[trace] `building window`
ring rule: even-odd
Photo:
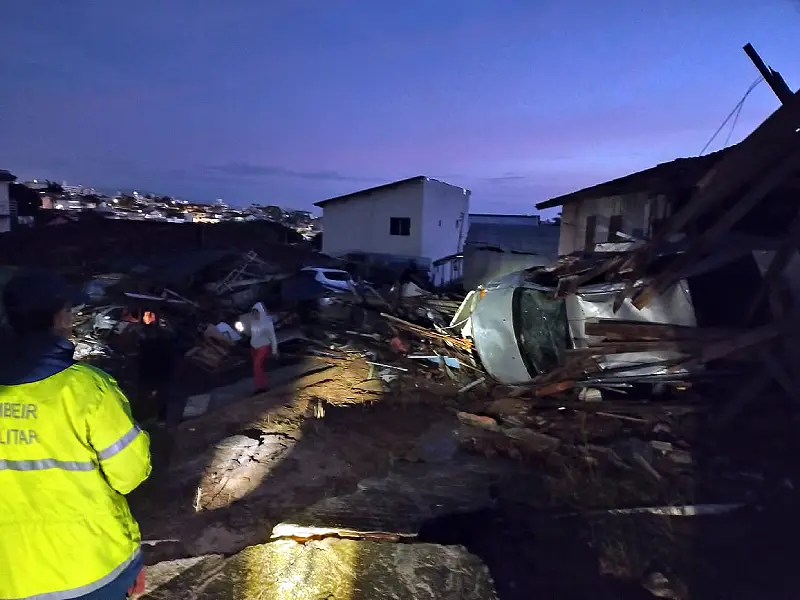
[[[651,236],[654,236],[660,233],[666,223],[666,219],[653,219],[651,226]]]
[[[410,218],[402,217],[391,217],[390,220],[390,235],[403,236],[410,236]]]
[[[597,217],[593,215],[586,218],[586,224],[584,246],[584,252],[591,253],[595,250],[596,239]]]
[[[618,233],[623,232],[623,215],[612,215],[609,220],[608,236],[607,241],[611,243],[611,242],[615,242],[624,241],[624,237],[618,236]]]

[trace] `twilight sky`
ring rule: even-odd
[[[421,173],[473,189],[472,211],[531,213],[536,202],[680,156],[695,156],[759,74],[740,48],[749,41],[795,90],[799,85],[800,1],[794,0],[404,0],[12,0],[4,3],[0,25],[0,165],[24,179],[38,177],[115,189],[137,188],[204,201],[221,197],[233,204],[261,203],[306,208],[317,200]],[[730,141],[737,141],[779,105],[763,83],[748,98]],[[710,150],[718,149],[729,134],[726,127]]]

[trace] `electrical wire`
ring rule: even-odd
[[[737,103],[708,141],[698,155],[703,155],[708,148],[713,142],[728,122],[733,118],[734,120],[730,131],[726,140],[726,147],[737,122],[743,106],[750,93],[764,80],[763,76],[759,76],[748,88],[741,99]]]
[[[729,143],[743,108],[745,102],[739,103],[739,105],[732,122],[731,127],[729,131],[724,144],[723,147],[728,147]]]

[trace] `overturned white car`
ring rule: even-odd
[[[591,319],[613,319],[696,327],[695,313],[687,283],[680,281],[640,311],[628,299],[615,314],[612,307],[617,294],[625,285],[618,283],[606,283],[582,287],[563,298],[556,298],[556,288],[534,283],[532,270],[512,273],[490,282],[469,293],[451,322],[450,330],[472,340],[475,353],[489,375],[501,383],[511,385],[524,383],[563,364],[568,350],[588,347],[599,341],[586,334],[586,322]],[[666,372],[665,363],[680,355],[669,351],[635,352],[604,355],[599,361],[601,368],[630,376],[653,375]]]

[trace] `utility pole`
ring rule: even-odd
[[[794,94],[778,71],[776,71],[766,65],[751,44],[747,43],[743,48],[744,51],[753,63],[782,104],[786,104],[793,98]]]

